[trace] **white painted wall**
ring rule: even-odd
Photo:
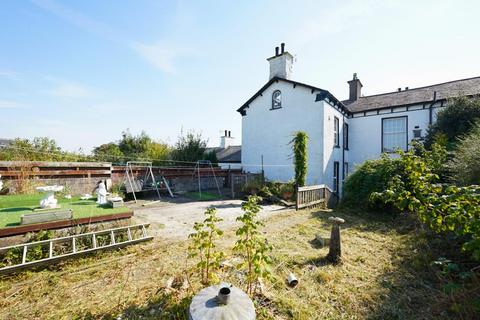
[[[263,158],[265,177],[270,180],[288,181],[294,178],[294,171],[291,147],[289,143],[295,131],[304,131],[309,135],[307,185],[325,184],[333,189],[334,162],[339,161],[339,190],[342,192],[344,163],[348,163],[348,173],[353,172],[358,165],[369,159],[375,159],[381,156],[381,138],[382,119],[401,116],[407,116],[408,122],[407,134],[409,142],[413,137],[413,129],[418,125],[424,137],[429,124],[429,110],[421,105],[409,107],[409,112],[405,108],[398,108],[392,113],[390,109],[382,111],[377,116],[377,111],[367,112],[367,117],[360,113],[351,118],[346,118],[337,110],[325,101],[315,102],[316,92],[312,93],[310,89],[297,85],[294,89],[293,84],[281,81],[274,83],[252,102],[246,110],[246,115],[242,117],[242,167],[245,172],[261,172],[262,154]],[[276,90],[282,90],[282,109],[271,110],[272,93]],[[334,117],[338,117],[340,133],[340,147],[334,147]],[[343,141],[344,121],[349,125],[349,150],[344,150]],[[433,106],[432,122],[436,120],[436,115],[440,109],[440,103]]]
[[[429,125],[429,109],[423,109],[423,105],[409,107],[409,112],[405,108],[395,112],[391,113],[389,109],[377,115],[375,110],[371,115],[355,117],[349,119],[350,127],[350,157],[352,170],[357,166],[366,160],[379,158],[381,154],[382,119],[401,116],[407,116],[408,129],[407,127],[408,142],[413,139],[413,130],[417,125],[422,131],[422,136],[425,136],[427,130]],[[440,104],[434,105],[432,120],[436,121],[436,114],[438,113]]]
[[[324,109],[324,134],[323,170],[322,183],[328,185],[333,191],[334,171],[334,162],[339,161],[339,189],[341,194],[343,186],[343,163],[349,161],[349,151],[344,149],[343,139],[344,129],[344,123],[349,123],[348,119],[342,115],[343,114],[327,103],[323,102],[325,106]],[[334,119],[336,116],[339,120],[339,147],[335,147],[334,138]]]
[[[309,135],[310,139],[308,146],[308,163],[307,184],[317,184],[322,183],[323,165],[323,114],[324,102],[315,102],[316,94],[309,89],[298,85],[294,88],[293,84],[281,81],[274,83],[252,102],[246,111],[246,115],[242,117],[242,165],[245,172],[261,172],[261,158],[263,154],[265,177],[271,180],[287,181],[294,178],[294,171],[291,147],[289,143],[292,139],[295,131],[304,131]],[[271,95],[276,90],[282,90],[282,109],[271,110]]]

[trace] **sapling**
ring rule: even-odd
[[[246,269],[246,292],[252,295],[260,278],[264,278],[268,279],[270,275],[269,265],[271,264],[270,254],[272,249],[271,245],[260,235],[259,228],[264,224],[256,217],[261,208],[259,204],[260,198],[256,196],[249,196],[247,201],[242,203],[242,209],[244,213],[235,220],[243,223],[235,233],[240,238],[235,242],[234,250],[242,255],[245,260],[243,265]]]
[[[203,222],[196,222],[194,225],[194,232],[188,236],[192,239],[192,243],[189,247],[189,258],[198,257],[199,261],[196,265],[196,267],[200,273],[202,283],[206,285],[212,282],[216,282],[218,279],[216,273],[220,267],[220,263],[224,256],[223,252],[216,251],[215,240],[223,234],[223,231],[217,228],[216,224],[224,220],[217,217],[215,208],[212,207],[207,209],[204,213],[206,217]]]

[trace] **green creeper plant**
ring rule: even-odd
[[[199,257],[199,261],[196,266],[200,273],[202,283],[206,285],[219,281],[216,272],[220,269],[220,264],[224,256],[223,252],[216,251],[215,240],[223,235],[223,231],[217,228],[216,224],[224,220],[217,217],[216,214],[217,212],[215,208],[211,207],[204,212],[206,219],[202,222],[196,222],[194,225],[194,232],[188,236],[192,241],[192,242],[188,249],[189,251],[189,258]]]
[[[253,294],[260,278],[268,279],[271,275],[270,268],[271,261],[270,254],[272,250],[272,246],[268,244],[267,240],[260,235],[259,228],[264,224],[257,219],[257,215],[261,208],[259,202],[261,198],[257,196],[249,196],[247,201],[242,203],[242,209],[244,213],[235,220],[241,222],[241,226],[237,229],[236,234],[239,238],[235,244],[233,250],[241,255],[244,259],[242,265],[246,270],[246,292],[251,295]]]
[[[294,134],[294,138],[290,142],[293,146],[294,163],[295,171],[295,182],[297,186],[303,186],[305,185],[307,170],[307,150],[308,136],[305,132],[299,131]]]

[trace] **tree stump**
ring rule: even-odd
[[[327,260],[334,264],[341,263],[341,247],[340,228],[340,224],[342,224],[346,221],[344,219],[337,217],[329,217],[328,221],[329,220],[332,224],[331,235],[330,239],[329,252],[327,256]]]

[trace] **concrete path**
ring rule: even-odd
[[[203,221],[205,217],[203,213],[210,206],[217,208],[217,215],[224,220],[218,226],[224,230],[226,230],[234,227],[239,224],[235,221],[238,216],[242,214],[241,206],[242,200],[195,201],[193,202],[183,202],[181,200],[175,203],[170,202],[166,203],[164,202],[145,207],[139,206],[135,206],[134,211],[134,215],[132,223],[149,223],[151,224],[149,233],[157,237],[174,240],[182,240],[187,239],[189,234],[193,231],[193,226],[195,222]],[[262,211],[258,215],[261,220],[266,219],[274,215],[292,210],[279,205],[267,205],[262,207]]]

